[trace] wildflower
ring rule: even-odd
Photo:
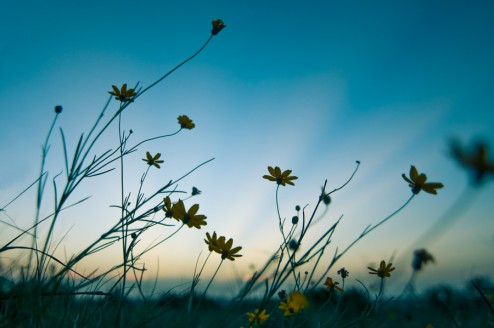
[[[412,268],[417,271],[421,270],[423,265],[427,264],[429,261],[434,262],[434,257],[424,249],[419,249],[414,251],[414,257],[412,263]]]
[[[178,120],[179,125],[180,123],[181,128],[189,129],[190,130],[194,128],[195,126],[195,125],[191,119],[186,115],[181,115],[177,118]]]
[[[461,147],[457,141],[453,141],[451,145],[451,153],[454,158],[463,166],[469,169],[473,170],[473,184],[479,185],[484,179],[487,173],[494,174],[494,162],[489,162],[487,155],[487,146],[484,142],[479,142],[476,144],[476,148],[469,152],[464,151]]]
[[[211,34],[213,35],[217,35],[222,29],[226,27],[225,25],[221,19],[217,19],[212,21],[212,27]]]
[[[437,183],[433,182],[429,183],[426,183],[427,177],[424,173],[418,174],[416,167],[412,165],[409,174],[410,178],[406,177],[406,175],[402,174],[403,179],[409,183],[409,185],[412,189],[412,193],[417,194],[422,190],[428,193],[433,194],[437,194],[436,188],[437,190],[443,187],[443,183]]]
[[[328,277],[327,277],[325,282],[324,284],[327,288],[331,290],[331,291],[335,289],[341,292],[344,292],[344,290],[338,286],[339,284],[339,282],[333,282],[332,278]]]
[[[279,185],[285,186],[287,184],[293,185],[295,184],[291,181],[299,178],[295,176],[290,176],[292,170],[286,170],[282,173],[281,170],[277,165],[275,168],[268,166],[268,170],[271,175],[264,175],[263,178],[267,179],[267,180],[276,182]]]
[[[165,217],[170,218],[174,217],[173,216],[173,209],[170,198],[168,196],[163,199],[164,204],[163,209],[163,210],[165,213]],[[179,221],[179,219],[176,220]]]
[[[202,191],[201,191],[197,188],[196,187],[192,187],[192,190],[191,195],[194,196],[198,195],[202,193]]]
[[[218,239],[215,231],[212,236],[208,233],[206,233],[206,235],[207,241],[205,238],[204,240],[207,245],[210,252],[213,251],[217,251],[217,253],[219,249],[218,246]]]
[[[342,279],[344,279],[349,276],[349,272],[343,267],[341,269],[336,272],[341,276]]]
[[[55,113],[57,114],[59,114],[63,111],[63,107],[60,105],[56,105],[54,111],[55,109]]]
[[[308,302],[306,298],[301,292],[295,291],[294,290],[287,298],[285,302],[280,302],[280,304],[278,308],[284,311],[284,316],[290,316],[298,313],[304,309],[308,307]]]
[[[121,88],[119,89],[114,85],[112,85],[112,87],[113,91],[108,92],[112,95],[116,97],[114,98],[122,102],[133,102],[133,97],[137,95],[136,94],[133,89],[128,89],[127,91],[127,84],[123,84]]]
[[[195,204],[186,212],[183,201],[179,200],[172,208],[172,212],[173,218],[181,221],[185,224],[190,228],[194,227],[200,229],[202,225],[208,225],[205,221],[207,217],[203,215],[196,215],[197,211],[198,213],[199,205]]]
[[[227,242],[225,236],[220,236],[222,237],[219,237],[216,243],[216,248],[212,249],[221,255],[222,260],[227,259],[234,261],[236,257],[240,257],[243,256],[239,254],[235,254],[238,253],[242,248],[243,247],[238,247],[232,248],[233,243],[233,239],[231,237]]]
[[[384,260],[382,260],[378,269],[376,269],[369,267],[367,268],[372,271],[368,273],[371,274],[376,274],[378,277],[382,278],[386,277],[390,277],[390,272],[396,269],[392,267],[392,263],[389,263],[387,266]]]
[[[148,152],[146,152],[146,159],[143,159],[141,160],[146,161],[149,166],[154,166],[159,169],[160,167],[159,163],[160,164],[164,162],[163,160],[159,160],[160,156],[161,158],[161,153],[157,153],[154,157]]]
[[[255,309],[254,312],[247,312],[248,319],[250,324],[258,325],[262,324],[270,315],[267,314],[265,309],[264,309],[261,311],[258,310],[260,309]]]

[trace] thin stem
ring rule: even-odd
[[[140,96],[155,85],[157,84],[167,77],[180,67],[188,62],[198,55],[207,45],[210,41],[212,39],[213,35],[211,35],[199,50],[198,50],[192,55],[188,58],[180,63],[156,81],[144,89],[137,95],[134,98],[134,100]]]

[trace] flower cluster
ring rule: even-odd
[[[186,210],[183,201],[181,200],[174,204],[172,204],[170,199],[168,196],[164,198],[163,203],[164,203],[163,210],[165,213],[165,217],[177,219],[175,220],[180,221],[185,225],[186,225],[190,228],[194,227],[200,229],[202,225],[207,225],[206,218],[208,218],[204,215],[197,214],[200,205],[196,204],[192,205],[189,210]]]
[[[208,233],[206,233],[206,239],[204,240],[207,245],[210,252],[214,251],[215,252],[221,255],[222,260],[227,259],[234,261],[236,257],[241,257],[241,254],[237,254],[242,248],[241,246],[233,248],[233,240],[231,237],[227,242],[225,236],[220,236],[219,239],[214,231],[212,236]]]
[[[403,179],[407,182],[412,189],[412,194],[418,194],[422,190],[428,193],[433,194],[437,194],[436,188],[437,189],[443,188],[443,184],[434,182],[426,183],[427,177],[424,173],[419,174],[415,166],[412,165],[410,169],[409,178],[404,174],[402,174]]]
[[[280,168],[277,166],[274,168],[270,166],[268,166],[268,170],[270,174],[271,175],[264,175],[263,178],[267,179],[267,180],[275,182],[279,185],[285,186],[287,184],[294,186],[294,183],[291,181],[299,178],[295,176],[290,176],[292,170],[286,170],[282,172]]]

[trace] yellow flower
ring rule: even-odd
[[[247,314],[249,322],[250,323],[254,325],[259,325],[263,323],[270,315],[267,314],[265,309],[264,309],[260,312],[259,313],[259,309],[255,309],[254,312],[247,312]]]
[[[163,160],[159,160],[160,156],[161,158],[161,153],[157,153],[154,157],[148,152],[146,152],[146,159],[141,159],[144,161],[146,161],[149,166],[151,166],[153,165],[159,169],[160,167],[159,163],[160,164],[164,162]]]
[[[219,252],[218,243],[218,239],[215,231],[212,236],[208,233],[206,233],[206,237],[207,239],[208,240],[204,239],[205,242],[208,246],[209,251],[214,251]]]
[[[432,183],[426,183],[427,177],[424,173],[419,174],[415,166],[412,165],[409,174],[410,178],[406,177],[406,175],[402,174],[403,179],[407,182],[412,189],[412,193],[417,194],[422,190],[428,193],[433,194],[437,194],[436,188],[437,190],[443,187],[443,183],[430,182]]]
[[[480,184],[488,173],[494,174],[494,162],[490,162],[487,155],[488,153],[487,149],[487,145],[482,142],[478,142],[476,146],[472,151],[468,152],[463,149],[457,141],[453,141],[451,147],[451,152],[453,156],[460,164],[468,169],[473,170],[473,182],[476,184]]]
[[[219,237],[216,243],[215,248],[213,245],[213,250],[221,255],[222,260],[227,259],[234,261],[236,256],[237,257],[241,257],[243,255],[237,254],[235,253],[237,253],[243,248],[241,247],[236,247],[232,249],[233,243],[233,239],[230,238],[227,242],[225,236],[220,236],[222,237]]]
[[[225,25],[221,19],[217,19],[212,21],[212,27],[211,34],[213,35],[217,35],[222,29],[226,27]]]
[[[136,94],[133,89],[128,89],[127,91],[127,84],[123,84],[120,90],[114,85],[112,85],[112,87],[113,91],[109,92],[111,95],[115,96],[115,99],[120,101],[123,102],[133,102],[133,97],[137,95]]]
[[[173,218],[181,221],[189,227],[191,228],[194,227],[200,229],[202,225],[208,225],[205,221],[207,217],[203,215],[196,215],[197,211],[198,213],[199,205],[195,204],[186,212],[183,201],[179,200],[172,208],[172,212]]]
[[[392,263],[389,263],[387,266],[384,260],[382,260],[378,269],[376,269],[369,267],[367,268],[372,271],[368,273],[371,274],[376,274],[378,277],[382,278],[386,277],[390,277],[390,272],[396,269],[392,267]]]
[[[293,185],[295,184],[291,181],[299,178],[295,176],[290,176],[292,170],[286,170],[282,173],[281,170],[277,165],[275,168],[268,166],[268,170],[271,175],[264,175],[263,178],[267,179],[267,180],[276,182],[279,185],[285,186],[287,184]]]
[[[165,217],[170,218],[174,217],[173,216],[173,209],[170,198],[168,196],[163,199],[164,205],[163,210],[165,213]],[[177,221],[179,221],[178,218]]]
[[[278,308],[284,311],[284,316],[290,316],[298,313],[304,309],[308,307],[308,302],[306,298],[301,292],[295,291],[294,291],[287,297],[286,302],[280,302],[280,304]]]
[[[332,278],[328,277],[327,278],[324,284],[328,289],[333,290],[335,289],[341,292],[344,292],[344,290],[338,286],[339,284],[339,282],[333,282]]]
[[[177,118],[178,120],[179,125],[180,123],[181,128],[189,129],[189,130],[194,128],[195,126],[195,125],[191,119],[186,115],[181,115]]]

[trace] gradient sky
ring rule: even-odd
[[[493,145],[494,99],[494,3],[490,1],[332,1],[139,1],[16,1],[4,2],[0,17],[0,137],[1,143],[0,206],[34,180],[39,170],[40,149],[53,117],[53,107],[59,103],[65,108],[57,123],[63,127],[72,152],[80,133],[89,129],[107,99],[111,84],[149,85],[199,48],[209,36],[212,19],[221,18],[227,26],[200,55],[141,97],[124,114],[124,128],[134,130],[133,142],[177,130],[176,116],[186,114],[196,122],[196,129],[146,144],[127,159],[126,178],[133,194],[143,170],[145,151],[162,153],[165,162],[160,171],[151,169],[145,187],[149,192],[207,159],[216,158],[179,184],[179,188],[189,191],[195,185],[204,192],[193,200],[208,217],[207,228],[183,231],[145,258],[152,277],[159,265],[160,276],[190,277],[198,254],[207,250],[202,238],[207,230],[231,237],[243,248],[244,257],[223,267],[220,277],[247,276],[251,265],[258,268],[282,240],[277,227],[274,184],[262,179],[268,165],[289,169],[299,178],[294,187],[281,188],[280,199],[282,217],[292,218],[296,204],[313,209],[325,178],[330,191],[344,183],[360,159],[362,165],[349,186],[334,195],[332,206],[305,243],[332,224],[340,215],[344,216],[327,254],[328,260],[337,245],[341,249],[353,241],[368,224],[377,223],[408,200],[411,191],[401,177],[414,164],[432,180],[446,184],[436,197],[422,192],[401,213],[355,246],[335,267],[345,266],[353,276],[370,280],[365,267],[394,257],[403,280],[410,274],[410,247],[457,198],[468,183],[467,174],[447,156],[449,138],[456,137],[467,145],[480,138]],[[422,285],[444,280],[455,285],[475,276],[494,272],[493,186],[492,179],[479,190],[471,207],[442,237],[427,247],[437,260],[419,279]],[[91,195],[91,200],[65,213],[57,229],[58,241],[67,233],[59,248],[62,259],[98,237],[118,216],[118,211],[108,207],[119,202],[119,180],[117,170],[100,179],[88,180],[72,201]],[[8,214],[22,228],[32,222],[35,192],[30,192],[11,205],[1,219],[9,222]],[[57,130],[52,139],[48,169],[51,178],[62,170],[60,135]],[[89,268],[108,264],[108,258],[118,256],[118,246],[84,263]],[[115,125],[104,136],[101,147],[115,148],[119,139]],[[143,243],[168,234],[164,229],[151,234]],[[5,241],[14,231],[2,227],[0,238]],[[52,205],[48,190],[43,213],[48,214]],[[214,270],[217,261],[211,260],[209,270]]]

